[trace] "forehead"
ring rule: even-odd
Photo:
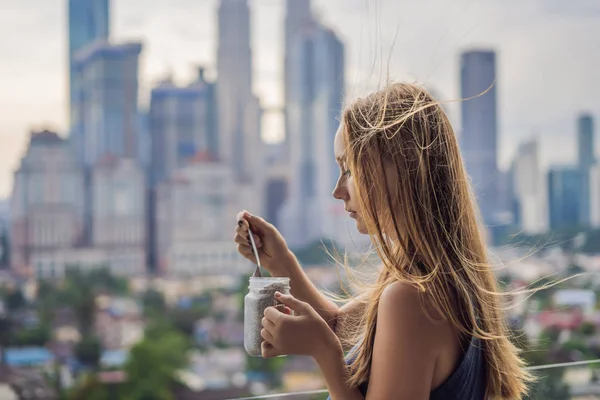
[[[341,158],[345,156],[345,140],[343,132],[343,126],[341,123],[336,133],[334,141],[334,149],[335,157],[337,158]]]

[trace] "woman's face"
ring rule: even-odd
[[[336,160],[340,168],[340,176],[333,192],[333,197],[343,201],[345,206],[345,210],[348,212],[350,217],[356,220],[357,228],[360,233],[364,234],[368,233],[360,208],[356,192],[355,182],[348,168],[345,151],[346,147],[345,138],[343,132],[343,125],[340,125],[336,134],[334,141],[334,151]]]

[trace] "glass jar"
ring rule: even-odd
[[[251,277],[249,283],[249,293],[245,296],[244,303],[244,347],[246,351],[250,356],[261,357],[261,346],[263,339],[260,333],[263,327],[262,320],[266,308],[273,306],[277,307],[283,312],[283,304],[274,298],[274,294],[278,291],[283,294],[290,294],[289,278],[285,277]]]

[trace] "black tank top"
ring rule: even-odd
[[[455,370],[445,382],[431,392],[430,396],[430,400],[485,400],[485,394],[487,382],[484,355],[480,343],[480,339],[473,337],[463,356],[463,358]],[[364,382],[359,388],[362,394],[366,396],[368,386],[368,382]],[[348,359],[347,364],[351,364],[353,359]]]

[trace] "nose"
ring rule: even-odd
[[[346,200],[348,196],[347,190],[346,190],[345,186],[340,184],[340,180],[338,180],[334,189],[332,193],[332,195],[335,199],[342,200]]]

